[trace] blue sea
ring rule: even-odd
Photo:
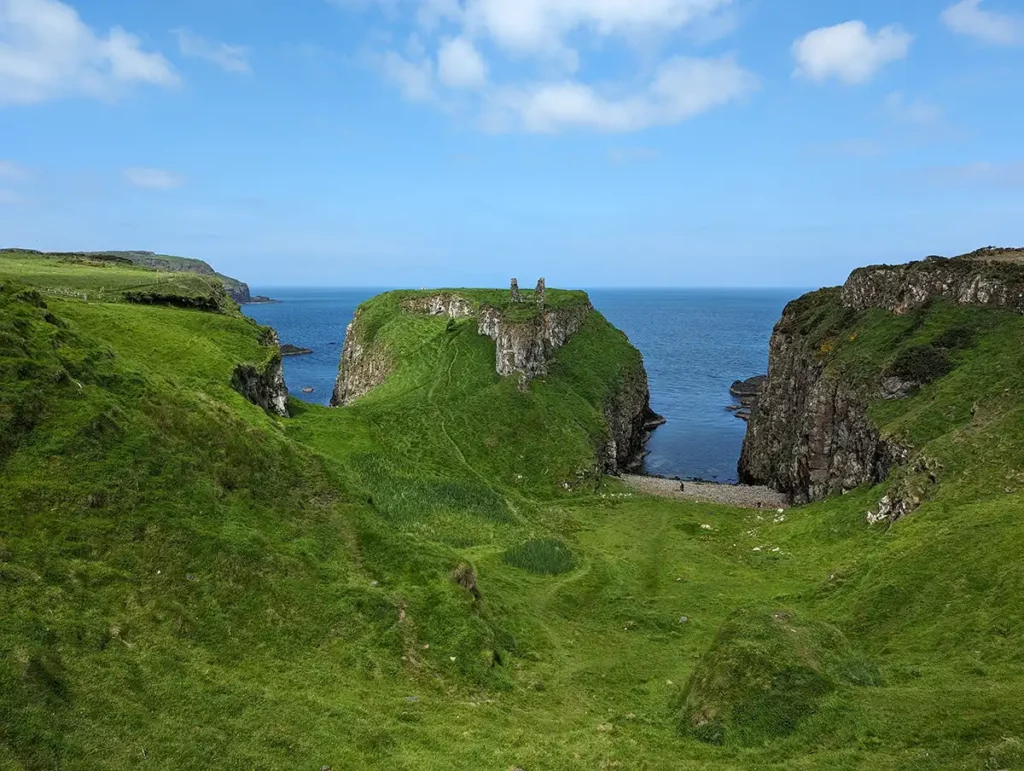
[[[649,443],[645,469],[651,474],[736,482],[736,468],[746,424],[725,409],[734,402],[728,390],[733,381],[766,373],[769,337],[786,303],[804,290],[745,290],[729,289],[613,290],[601,289],[589,292],[594,305],[643,352],[650,383],[652,407],[669,422],[655,431]],[[252,291],[281,301],[276,304],[243,306],[247,315],[278,330],[282,342],[313,349],[314,354],[285,358],[285,379],[293,396],[319,404],[329,404],[347,326],[357,306],[383,289],[276,288],[259,286]]]

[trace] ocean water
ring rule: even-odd
[[[650,383],[652,407],[669,421],[655,431],[648,445],[647,471],[652,474],[733,482],[746,425],[725,408],[735,403],[728,390],[733,381],[767,372],[768,340],[785,304],[804,290],[766,290],[706,289],[632,290],[590,290],[593,305],[620,329],[643,354]],[[317,404],[329,404],[347,326],[358,305],[383,290],[254,287],[252,291],[281,300],[276,304],[243,306],[244,312],[261,323],[275,327],[282,342],[313,349],[312,355],[285,358],[285,376],[291,395]]]

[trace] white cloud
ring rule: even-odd
[[[453,88],[477,88],[485,85],[488,77],[488,67],[480,54],[471,41],[463,37],[443,40],[438,52],[438,75],[443,84]]]
[[[856,85],[868,82],[886,65],[907,56],[913,37],[896,25],[886,26],[873,35],[862,21],[850,21],[834,26],[813,30],[793,43],[792,52],[798,64],[794,74],[820,83],[834,77],[847,84]]]
[[[533,52],[561,48],[567,35],[580,29],[602,38],[612,35],[629,36],[679,30],[698,21],[702,21],[730,5],[733,0],[515,0],[467,0],[463,16],[465,27],[472,32],[486,35],[506,49],[523,52]]]
[[[413,102],[429,102],[435,100],[434,69],[432,61],[428,59],[424,59],[417,61],[408,59],[394,51],[387,51],[379,59],[379,65],[385,77],[397,86],[407,100]]]
[[[887,96],[885,103],[886,108],[893,117],[902,122],[925,124],[935,124],[941,122],[944,116],[944,111],[940,106],[918,99],[910,100],[901,92],[893,92]]]
[[[247,47],[212,41],[195,34],[188,29],[181,28],[172,30],[178,41],[179,49],[183,56],[204,60],[213,64],[228,72],[247,74],[251,72],[251,66],[249,61],[250,51]]]
[[[759,87],[756,77],[742,68],[730,57],[715,59],[699,59],[676,57],[662,65],[653,81],[642,92],[625,96],[606,96],[590,85],[574,81],[536,84],[526,88],[501,90],[494,95],[489,106],[486,125],[493,130],[520,130],[533,133],[553,133],[574,129],[589,129],[612,133],[637,131],[653,126],[677,123],[744,96]]]
[[[72,7],[57,0],[0,0],[0,104],[29,104],[72,95],[83,95],[95,98],[113,99],[131,84],[146,84],[172,87],[179,84],[179,78],[163,55],[144,51],[138,38],[116,26],[105,35],[97,34],[84,23]]]
[[[0,160],[0,180],[16,182],[24,181],[28,179],[32,176],[30,170],[14,162],[10,161]]]
[[[389,50],[370,57],[378,69],[412,102],[427,102],[456,114],[475,114],[485,129],[507,131],[552,132],[575,129],[623,132],[676,123],[731,101],[757,88],[757,79],[729,57],[703,59],[678,56],[661,63],[652,79],[626,75],[619,83],[590,82],[572,75],[581,67],[581,53],[624,42],[636,54],[643,43],[676,33],[689,40],[718,38],[732,30],[738,17],[731,14],[734,0],[452,0],[328,0],[349,9],[375,6],[391,19],[396,15],[419,28],[403,54],[393,40],[382,44]],[[655,47],[644,48],[636,69],[649,74]]]
[[[972,37],[986,43],[1001,45],[1012,45],[1024,42],[1024,15],[1003,13],[981,9],[982,0],[961,0],[943,11],[941,18],[944,24],[954,32]]]
[[[175,188],[181,186],[185,180],[180,176],[168,171],[158,169],[137,167],[125,169],[122,174],[126,182],[132,186],[145,189],[164,190]]]

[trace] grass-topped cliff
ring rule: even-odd
[[[206,262],[196,259],[138,251],[51,253],[20,249],[0,249],[0,265],[30,281],[32,276],[40,285],[55,289],[66,289],[70,291],[115,291],[121,285],[131,287],[135,282],[133,268],[160,273],[168,280],[168,274],[180,274],[173,278],[181,288],[190,287],[195,290],[219,284],[231,299],[238,303],[245,303],[251,300],[248,285],[234,278],[218,273]],[[63,266],[76,264],[114,268],[102,280],[94,282],[86,281],[74,270],[69,272]],[[63,286],[58,280],[62,274],[72,278],[71,285],[66,282]],[[113,277],[118,268],[128,273],[122,277]]]
[[[640,497],[593,473],[607,424],[602,407],[640,360],[625,338],[594,311],[528,384],[496,372],[496,341],[480,332],[480,308],[499,307],[506,294],[458,293],[472,312],[454,317],[402,305],[423,295],[385,295],[365,305],[356,324],[392,357],[384,382],[343,408],[329,409],[291,402],[291,419],[268,414],[231,387],[237,365],[266,361],[265,332],[236,313],[126,302],[118,292],[78,300],[55,291],[89,284],[110,267],[63,264],[55,279],[9,262],[0,269],[0,631],[0,768],[313,768],[534,769],[615,768],[996,769],[1024,764],[1024,530],[1022,317],[1006,311],[933,303],[915,313],[844,309],[836,291],[815,294],[792,307],[783,329],[830,373],[843,373],[856,396],[875,394],[885,373],[928,374],[898,398],[865,401],[868,417],[883,437],[900,436],[912,463],[879,487],[864,486],[782,514]],[[908,474],[930,485],[919,507],[893,524],[869,526],[866,514]]]

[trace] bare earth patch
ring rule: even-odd
[[[651,495],[670,498],[720,504],[753,509],[785,509],[790,505],[785,495],[766,487],[699,482],[683,482],[684,489],[680,489],[680,482],[676,480],[637,475],[621,475],[622,481],[631,487]]]

